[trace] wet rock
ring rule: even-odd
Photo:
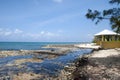
[[[89,57],[81,57],[83,58],[78,59],[75,64],[77,66],[75,67],[85,66],[89,63],[88,58]]]

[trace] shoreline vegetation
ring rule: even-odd
[[[69,66],[65,66],[63,70],[61,70],[58,76],[51,76],[40,74],[38,74],[31,72],[24,73],[20,72],[11,76],[0,76],[0,80],[8,79],[17,80],[49,80],[47,79],[52,80],[119,80],[120,78],[120,48],[110,49],[105,49],[107,50],[102,49],[98,49],[100,48],[95,46],[94,49],[92,45],[92,47],[93,51],[91,53],[87,54],[85,54],[81,56],[72,63],[69,64]],[[43,58],[53,59],[66,54],[72,51],[74,51],[81,48],[88,48],[88,44],[87,47],[83,46],[83,43],[82,45],[74,44],[76,45],[50,45],[43,47],[46,48],[50,48],[50,50],[30,50],[8,51],[0,51],[0,57],[1,59],[4,58],[11,56],[18,56],[31,55],[34,57],[32,58],[22,59],[18,59],[13,62],[14,63],[6,64],[7,67],[16,66],[21,68],[26,66],[21,65],[23,66],[19,65],[22,64],[26,62],[41,62],[45,59]],[[39,57],[39,55],[42,55],[42,57]],[[90,44],[89,47],[91,46]]]

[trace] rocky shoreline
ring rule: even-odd
[[[52,46],[51,46],[49,50],[4,50],[0,51],[0,60],[1,58],[0,65],[1,65],[0,68],[0,80],[25,80],[23,79],[28,80],[37,80],[37,79],[41,80],[39,79],[43,80],[45,77],[46,79],[51,77],[48,75],[41,74],[29,71],[29,69],[26,64],[27,63],[33,63],[33,64],[37,63],[39,64],[45,60],[43,59],[51,60],[63,55],[65,55],[70,52],[75,50],[79,48],[69,47],[65,46],[64,48],[63,46],[61,47],[57,46],[56,48]],[[41,69],[39,65],[38,67],[40,68],[37,69],[42,70],[42,67]],[[59,64],[58,62],[57,64]],[[16,71],[13,71],[14,70]],[[27,76],[29,77],[26,77]],[[53,76],[52,77],[53,79]]]
[[[22,71],[15,73],[10,73],[10,72],[6,75],[0,77],[0,80],[25,80],[23,79],[30,80],[119,80],[120,78],[120,49],[118,48],[114,49],[105,49],[107,50],[94,49],[91,53],[87,54],[85,54],[81,56],[72,63],[68,64],[68,66],[65,66],[64,69],[59,72],[59,75],[53,76],[46,75],[32,72],[26,72]],[[28,50],[10,51],[0,51],[0,59],[5,58],[13,56],[24,56],[31,55],[32,57],[32,58],[18,59],[11,63],[7,63],[7,64],[3,66],[5,67],[1,67],[1,71],[3,68],[3,71],[6,67],[9,69],[13,68],[17,68],[18,70],[25,69],[30,69],[25,66],[27,65],[20,65],[27,62],[34,63],[38,63],[43,62],[44,59],[53,59],[60,56],[65,55],[69,52],[79,49],[73,46],[69,45],[67,46],[69,47],[62,45],[58,46],[54,45],[56,46],[51,45],[53,46],[46,46],[46,48],[51,48],[51,50]],[[41,56],[43,57],[40,57]],[[26,77],[27,76],[29,77]]]
[[[60,77],[56,78],[59,80],[119,80],[120,78],[120,49],[109,49],[105,50],[97,50],[96,52],[96,50],[89,54],[85,55],[84,55],[79,58],[74,62],[73,63],[71,66],[66,66],[64,70],[61,71]]]

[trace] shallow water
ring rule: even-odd
[[[57,58],[50,60],[47,59],[41,63],[30,63],[30,62],[23,64],[26,65],[28,67],[29,71],[31,71],[35,73],[41,73],[51,75],[56,75],[60,73],[58,73],[62,68],[63,70],[64,66],[71,62],[72,62],[81,55],[85,53],[87,53],[91,52],[91,49],[79,49],[81,50],[74,51],[70,53],[66,54],[68,55],[61,56]]]
[[[47,58],[42,62],[38,63],[34,63],[28,62],[22,64],[22,66],[26,66],[25,67],[19,68],[16,66],[4,66],[8,63],[12,63],[14,60],[19,59],[24,59],[31,58],[34,56],[30,55],[20,56],[15,56],[3,58],[0,59],[0,75],[9,75],[9,73],[13,73],[16,74],[20,72],[32,72],[37,73],[50,75],[54,76],[60,73],[58,72],[65,67],[64,66],[73,61],[81,55],[85,53],[89,53],[93,50],[89,49],[79,49],[79,50],[71,52],[66,55],[62,56],[57,57],[59,58],[51,59],[47,59]]]
[[[9,63],[13,62],[14,60],[21,59],[25,58],[25,59],[34,57],[31,55],[21,55],[19,56],[9,56],[4,58],[0,58],[0,66],[2,66]]]

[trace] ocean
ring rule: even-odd
[[[0,42],[0,50],[43,50],[43,48],[42,47],[47,45],[54,44],[78,44],[81,42]]]

